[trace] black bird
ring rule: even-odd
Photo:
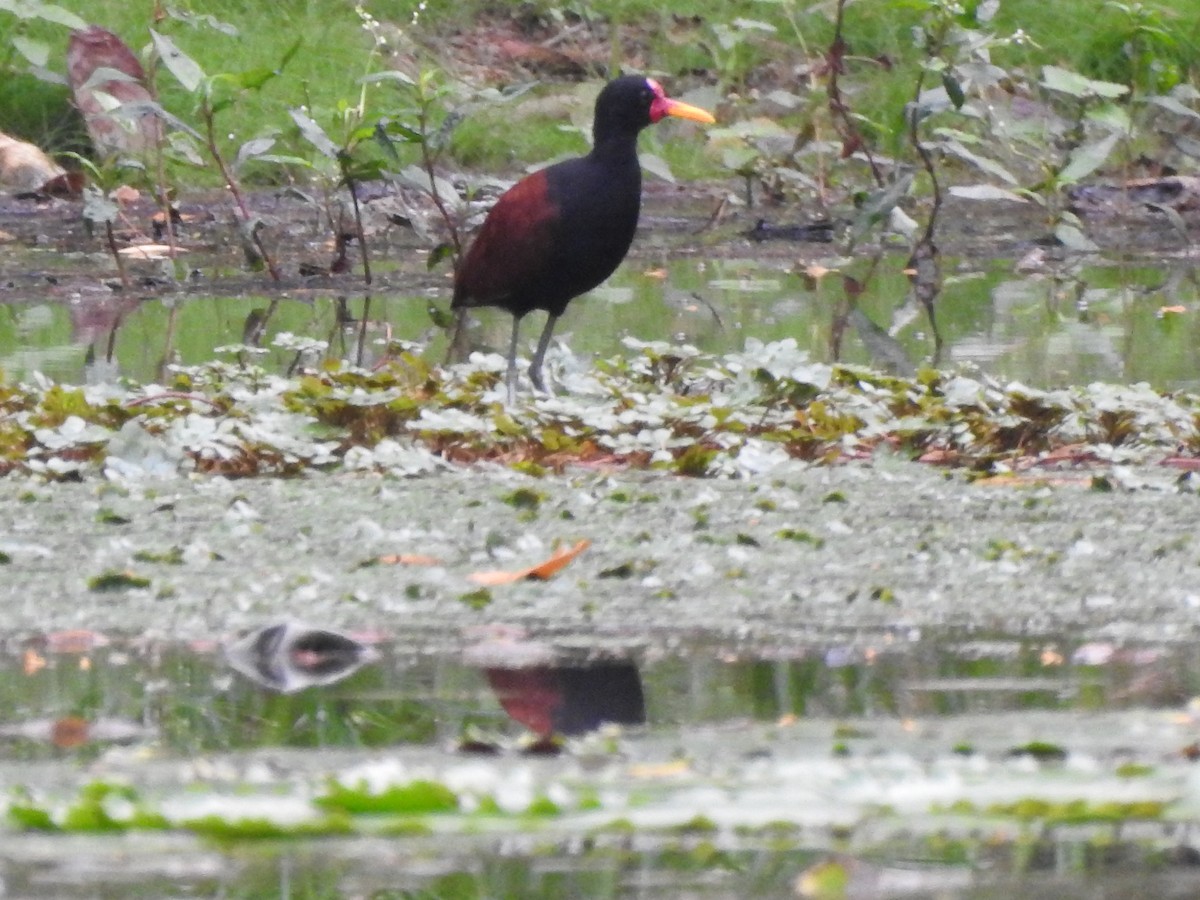
[[[618,267],[632,243],[639,216],[641,196],[641,170],[637,155],[637,136],[643,128],[670,116],[712,124],[716,120],[705,110],[668,98],[656,80],[634,74],[610,81],[599,94],[595,108],[592,151],[585,156],[557,163],[522,179],[500,197],[456,271],[452,307],[461,318],[466,307],[491,306],[506,309],[514,318],[507,358],[506,382],[510,404],[515,398],[517,344],[521,319],[533,309],[545,310],[549,315],[528,371],[535,389],[545,391],[540,368],[556,323],[571,299],[598,286]]]

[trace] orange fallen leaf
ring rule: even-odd
[[[86,629],[69,629],[49,633],[45,637],[45,648],[48,652],[56,654],[80,654],[87,653],[98,647],[107,646],[110,642],[107,636],[99,632]]]
[[[546,580],[553,576],[572,561],[590,546],[590,541],[585,539],[570,547],[563,546],[556,550],[547,560],[525,569],[513,571],[498,570],[472,573],[467,576],[470,581],[485,586],[508,584],[527,579]]]
[[[630,767],[629,774],[633,779],[650,779],[671,778],[687,774],[690,770],[690,763],[685,759],[676,759],[669,762],[636,764]]]
[[[66,716],[53,722],[50,729],[50,741],[54,746],[65,749],[77,747],[88,742],[90,733],[90,725],[88,721],[80,717],[74,716]]]
[[[919,462],[935,465],[950,464],[954,464],[959,460],[960,455],[957,451],[950,449],[935,448],[927,451],[918,458]]]
[[[657,268],[653,269],[650,269],[643,272],[643,276],[649,278],[661,280],[665,279],[668,275],[668,271],[663,268]]]
[[[1090,475],[1052,475],[1013,473],[1008,473],[976,479],[970,483],[974,486],[989,487],[1012,487],[1016,488],[1037,487],[1089,487],[1093,481]]]
[[[1187,307],[1182,305],[1172,305],[1168,306],[1159,307],[1158,314],[1160,317],[1166,314],[1182,314],[1187,312]]]
[[[1175,456],[1164,459],[1159,464],[1166,466],[1177,468],[1187,471],[1193,471],[1200,470],[1200,458]]]
[[[424,554],[388,554],[378,557],[378,563],[386,565],[436,566],[443,564],[439,558]]]
[[[44,656],[43,656],[35,650],[28,649],[23,652],[23,657],[22,668],[25,675],[32,675],[39,671],[47,666],[47,662]]]
[[[1047,667],[1054,666],[1060,666],[1064,664],[1065,659],[1061,652],[1053,648],[1048,647],[1041,650],[1040,657],[1040,661],[1042,665]]]
[[[121,185],[111,192],[110,197],[120,204],[129,204],[137,202],[141,197],[140,191],[128,185]]]

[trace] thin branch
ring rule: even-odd
[[[876,183],[881,188],[884,184],[883,174],[853,119],[840,91],[839,76],[843,73],[847,46],[843,37],[844,11],[847,0],[838,0],[833,40],[826,52],[826,63],[829,75],[827,91],[829,98],[828,106],[833,116],[834,127],[843,139],[843,157],[860,150],[864,153]]]
[[[215,116],[206,98],[203,107],[203,115],[205,120],[207,149],[217,165],[223,180],[235,201],[243,221],[249,223],[252,218],[244,198],[217,144],[215,132]],[[252,229],[251,239],[266,265],[274,282],[279,282],[283,279],[280,271],[258,236],[258,229]]]
[[[359,244],[363,267],[365,284],[369,286],[372,282],[372,275],[370,267],[369,256],[359,200],[357,193],[357,182],[352,178],[347,178],[347,184],[352,200],[355,217],[356,236]]]
[[[125,291],[129,291],[131,287],[127,272],[125,268],[123,258],[120,254],[116,245],[112,222],[111,220],[105,220],[105,227],[106,241],[110,252],[115,262],[121,280],[122,286]]]

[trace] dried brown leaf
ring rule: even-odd
[[[570,547],[564,546],[559,548],[545,561],[522,570],[510,571],[499,570],[471,573],[467,578],[474,583],[486,586],[509,584],[528,579],[546,580],[556,574],[590,546],[590,541],[585,539]]]

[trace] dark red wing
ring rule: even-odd
[[[559,209],[549,198],[547,178],[539,171],[523,179],[505,193],[489,213],[456,275],[453,306],[457,307],[498,304],[525,285],[538,281],[549,260]]]

